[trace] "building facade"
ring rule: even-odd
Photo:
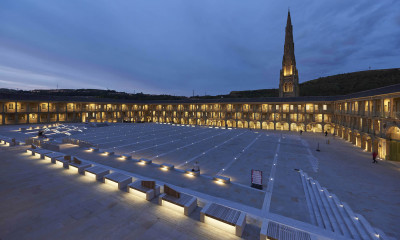
[[[344,96],[320,97],[240,99],[196,100],[174,101],[149,101],[145,102],[135,101],[118,101],[111,99],[77,99],[73,98],[65,99],[54,97],[50,99],[26,99],[16,96],[0,96],[0,124],[4,125],[13,124],[43,124],[59,122],[152,122],[235,128],[243,128],[285,131],[302,131],[318,133],[328,132],[342,138],[367,151],[377,151],[380,158],[400,161],[400,84],[387,87]]]

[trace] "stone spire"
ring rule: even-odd
[[[288,11],[287,24],[286,23],[285,36],[284,53],[282,61],[282,69],[280,74],[279,95],[281,97],[295,97],[299,96],[298,73],[296,66],[294,50],[293,31],[293,27],[291,21],[290,11]]]

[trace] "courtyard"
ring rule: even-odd
[[[325,136],[321,133],[310,133],[306,132],[301,135],[297,132],[242,129],[213,128],[200,126],[147,123],[138,124],[126,123],[94,128],[84,124],[68,124],[56,127],[51,127],[44,133],[60,146],[60,151],[97,164],[126,172],[130,174],[170,184],[185,192],[198,197],[203,203],[210,200],[247,212],[254,221],[245,236],[254,236],[254,228],[260,227],[259,219],[268,217],[299,226],[304,224],[339,233],[350,238],[356,234],[363,239],[362,232],[357,233],[357,221],[343,218],[344,224],[353,221],[354,227],[344,227],[336,217],[342,214],[340,207],[334,208],[328,198],[333,198],[340,206],[344,205],[347,211],[366,219],[372,227],[380,229],[388,237],[399,238],[400,220],[400,190],[396,184],[400,180],[399,165],[388,161],[381,161],[377,164],[372,164],[372,158],[369,153],[355,147],[351,143],[331,135]],[[37,135],[38,129],[19,131],[19,126],[2,126],[0,130],[0,135],[13,137],[21,141]],[[262,171],[263,190],[251,188],[251,169]],[[70,138],[100,149],[100,152],[93,152],[84,147],[62,142],[62,138]],[[185,170],[191,169],[197,161],[202,175],[195,177],[185,174]],[[216,175],[230,178],[231,183],[222,184],[212,179]],[[160,164],[172,164],[176,169],[168,171],[160,171]],[[139,158],[151,160],[152,164],[143,165],[138,163]],[[132,159],[121,159],[122,154],[130,155]],[[5,192],[7,188],[2,183],[0,191]],[[12,154],[18,155],[23,153],[13,150]],[[327,195],[316,195],[316,191],[320,191]],[[102,152],[114,152],[114,155],[107,155]]]

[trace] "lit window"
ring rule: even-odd
[[[323,105],[323,110],[326,111],[327,109],[327,105]]]

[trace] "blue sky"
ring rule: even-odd
[[[161,93],[180,95],[191,95],[193,90],[200,95],[226,94],[233,90],[243,90],[277,88],[282,60],[285,28],[288,6],[291,10],[296,58],[300,82],[335,74],[364,70],[400,67],[400,0],[361,0],[357,1],[339,0],[303,0],[299,1],[237,0],[59,0],[0,0],[0,87],[26,89],[46,89],[63,88],[88,88],[111,89],[128,92]]]

